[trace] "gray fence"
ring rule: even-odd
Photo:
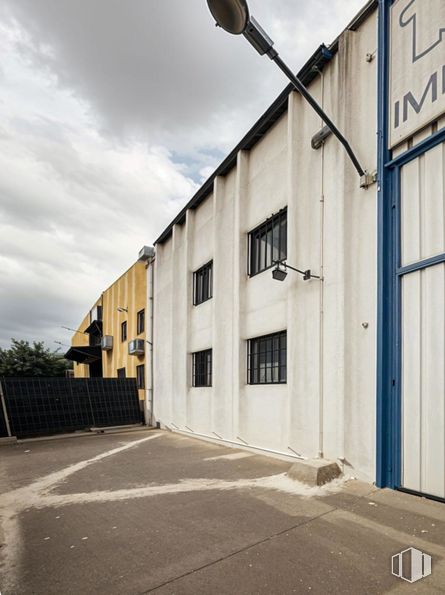
[[[70,432],[89,428],[137,424],[142,422],[136,379],[89,378],[85,379],[59,378],[2,378],[1,383],[4,404],[9,422],[11,435],[22,438]],[[7,436],[8,432],[4,412],[0,406],[0,436]]]

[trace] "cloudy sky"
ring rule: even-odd
[[[11,337],[44,341],[53,349],[56,341],[69,344],[70,334],[59,327],[77,325],[101,291],[135,261],[140,247],[153,241],[284,87],[287,82],[268,59],[259,57],[243,38],[235,38],[214,27],[204,0],[0,0],[0,346],[8,345]],[[363,0],[250,0],[251,11],[273,38],[283,58],[297,71],[321,42],[330,43],[364,4]]]

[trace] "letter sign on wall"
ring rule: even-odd
[[[390,109],[390,144],[391,148],[404,140],[445,113],[445,0],[397,0],[392,6],[391,23]]]

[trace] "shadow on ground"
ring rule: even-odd
[[[3,595],[28,594],[140,594],[154,591],[167,594],[340,593],[380,593],[392,592],[445,593],[445,505],[351,481],[333,489],[308,490],[284,479],[289,463],[160,431],[149,431],[2,446],[0,464],[1,565],[0,590]],[[390,556],[412,545],[433,556],[433,574],[412,586],[390,575]]]

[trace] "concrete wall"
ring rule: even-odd
[[[155,419],[174,429],[184,430],[290,454],[298,453],[309,458],[320,455],[346,463],[355,474],[374,480],[375,452],[376,296],[376,184],[365,190],[359,189],[359,178],[338,141],[332,135],[318,152],[311,148],[310,139],[321,127],[321,121],[297,93],[292,93],[287,111],[249,152],[239,152],[236,166],[227,176],[216,178],[213,193],[196,209],[187,211],[186,224],[174,226],[172,236],[157,247],[155,274]],[[376,170],[376,60],[368,62],[365,55],[376,52],[377,18],[373,14],[356,32],[346,31],[340,38],[339,51],[310,89],[345,133],[368,171]],[[324,275],[324,283],[314,279],[305,283],[300,276],[290,273],[283,284],[272,280],[270,269],[249,279],[247,268],[247,233],[286,205],[288,209],[288,264]],[[287,385],[247,385],[247,339],[287,329],[288,340]],[[213,299],[196,307],[192,305],[192,272],[213,258],[214,268]],[[191,353],[208,348],[213,348],[213,387],[191,388]]]
[[[146,289],[147,283],[146,266],[144,262],[137,262],[111,285],[102,295],[103,313],[103,334],[113,336],[114,342],[112,351],[103,352],[103,377],[117,377],[117,369],[126,368],[126,377],[136,377],[136,366],[145,365],[146,356],[128,355],[128,342],[134,339],[145,339],[146,332],[137,335],[137,313],[142,310],[146,310],[145,329],[147,325]],[[127,341],[121,342],[121,325],[123,321],[127,321]],[[139,398],[144,400],[145,390],[139,390]],[[128,312],[117,312],[118,307],[128,308]]]
[[[87,314],[83,319],[77,330],[78,332],[73,335],[71,342],[72,347],[83,347],[89,345],[89,336],[84,333],[90,324],[90,310]],[[89,366],[85,364],[81,364],[74,362],[73,364],[74,378],[88,378],[90,375]],[[99,298],[94,304],[91,309],[94,309],[97,305],[101,305],[102,301],[102,298]]]
[[[147,284],[146,263],[138,261],[120,277],[106,290],[95,304],[103,305],[103,335],[109,335],[113,337],[113,349],[109,351],[102,351],[103,377],[113,378],[117,376],[117,369],[125,368],[127,377],[136,377],[136,366],[145,365],[146,355],[138,356],[128,354],[128,342],[136,338],[145,340],[146,332],[137,335],[137,313],[142,310],[146,311],[145,329],[147,330],[148,320],[147,295]],[[88,366],[75,364],[74,369],[75,377],[88,377],[89,373]],[[77,333],[73,336],[73,345],[88,345],[88,336]],[[127,320],[127,341],[121,342],[121,324]],[[82,332],[89,324],[89,313],[78,328]],[[145,390],[139,390],[139,396],[142,401],[145,397]],[[128,308],[128,312],[117,312],[118,307]]]

